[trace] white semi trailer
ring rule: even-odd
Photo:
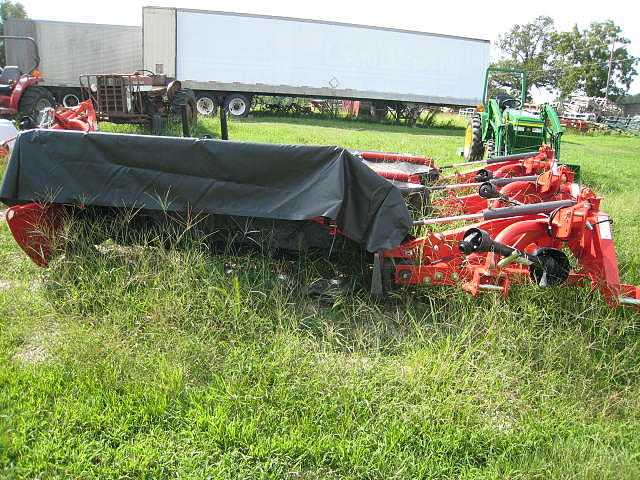
[[[44,81],[37,85],[46,87],[54,96],[58,103],[68,106],[76,104],[80,98],[79,75],[90,73],[130,73],[143,68],[142,53],[142,28],[138,26],[109,25],[25,19],[7,19],[5,23],[5,34],[10,35],[28,36],[34,38],[39,47],[40,61],[39,70]],[[18,65],[23,71],[33,64],[33,48],[26,42],[6,42],[7,65]]]
[[[231,114],[242,115],[249,111],[252,96],[257,94],[373,100],[376,105],[405,103],[471,106],[480,104],[484,73],[489,64],[489,41],[476,39],[395,29],[291,18],[174,8],[143,7],[143,33],[144,65],[146,69],[165,73],[182,81],[185,86],[196,91],[200,112],[209,111],[222,101]]]
[[[218,105],[224,105],[231,115],[242,116],[248,114],[254,95],[295,96],[318,98],[364,99],[372,101],[378,111],[425,104],[471,106],[480,105],[484,73],[489,64],[489,41],[469,38],[396,29],[281,17],[161,7],[143,7],[143,27],[138,27],[11,19],[6,22],[7,34],[33,36],[40,47],[42,84],[52,91],[60,103],[70,104],[79,93],[78,75],[89,73],[129,73],[143,69],[177,79],[196,92],[198,112],[212,114]],[[8,64],[22,65],[28,63],[30,53],[18,41],[7,45]]]

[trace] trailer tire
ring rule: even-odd
[[[474,115],[469,119],[465,133],[464,150],[464,158],[468,161],[472,161],[481,160],[484,155],[484,146],[482,140],[482,127],[480,118],[478,115]]]
[[[216,97],[209,93],[198,93],[196,96],[196,109],[198,114],[206,116],[215,116],[217,112],[218,104]]]
[[[65,89],[60,91],[57,95],[57,99],[59,104],[65,107],[73,107],[78,105],[81,101],[80,92],[73,89]]]
[[[246,117],[251,109],[251,102],[250,98],[244,95],[236,93],[234,93],[226,97],[224,105],[225,109],[231,116],[238,117]]]
[[[33,121],[35,126],[39,126],[41,119],[41,113],[44,109],[53,107],[55,103],[55,99],[49,90],[43,87],[36,86],[29,87],[23,92],[19,102],[19,111],[20,115],[29,117]]]

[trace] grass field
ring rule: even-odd
[[[515,287],[506,301],[488,294],[475,299],[453,288],[412,289],[391,304],[373,304],[366,291],[368,269],[356,261],[330,261],[324,256],[285,258],[250,254],[246,256],[212,255],[197,244],[178,251],[153,247],[130,249],[111,247],[104,254],[64,258],[45,271],[37,268],[20,252],[3,221],[0,225],[0,459],[0,479],[142,479],[269,478],[300,479],[354,478],[577,479],[640,478],[640,315],[631,309],[608,310],[598,295],[582,290]],[[640,139],[617,136],[565,135],[563,161],[581,164],[584,182],[606,197],[602,207],[612,215],[623,282],[640,284]],[[255,118],[229,124],[232,140],[330,145],[431,155],[441,164],[454,162],[464,132],[460,129],[422,129],[317,119]],[[346,273],[356,280],[356,290],[327,304],[307,296],[310,282]],[[216,120],[202,123],[197,134],[219,134]]]

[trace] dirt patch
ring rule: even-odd
[[[36,332],[28,338],[26,342],[16,351],[12,357],[13,360],[24,365],[29,365],[43,362],[47,360],[52,349],[59,340],[60,332],[54,328],[46,332],[42,331]]]
[[[22,287],[26,286],[30,292],[36,292],[41,286],[41,282],[38,280],[32,280],[27,282],[21,281],[4,280],[0,280],[0,290],[16,288],[17,287]]]
[[[515,418],[507,412],[497,409],[489,412],[485,412],[484,419],[491,425],[496,429],[502,433],[508,433],[512,431],[515,422]]]
[[[39,363],[45,360],[47,355],[47,352],[44,346],[35,344],[29,343],[20,348],[13,356],[14,361],[25,365]]]

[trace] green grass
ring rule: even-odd
[[[365,290],[368,268],[356,258],[294,257],[212,255],[196,242],[183,250],[167,250],[151,246],[128,248],[109,245],[104,254],[62,258],[45,271],[33,266],[17,247],[3,221],[0,230],[0,478],[106,478],[273,478],[302,479],[353,478],[637,479],[640,474],[640,316],[631,309],[608,310],[598,295],[584,290],[515,287],[507,300],[488,295],[473,298],[453,288],[416,288],[392,304],[372,304]],[[567,135],[562,160],[581,164],[584,181],[606,197],[602,208],[613,215],[623,282],[640,284],[640,202],[638,195],[640,140],[628,137]],[[232,140],[337,145],[358,149],[375,149],[431,155],[441,164],[453,162],[463,134],[460,128],[428,130],[319,119],[254,118],[229,123]],[[315,280],[346,274],[356,279],[356,291],[326,304],[307,296],[307,286]],[[219,134],[217,120],[201,122],[198,133]],[[143,134],[145,129],[116,127]]]

